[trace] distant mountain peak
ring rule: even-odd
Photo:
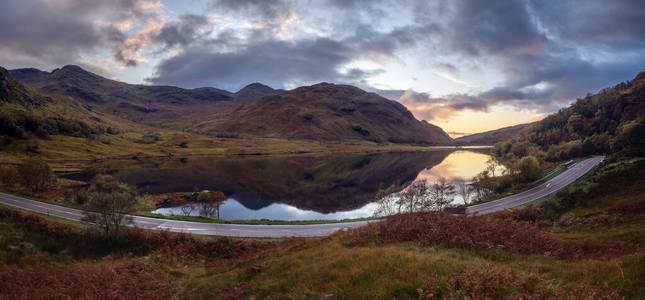
[[[234,94],[234,98],[237,100],[257,100],[262,98],[268,96],[276,95],[285,92],[284,90],[280,89],[274,89],[268,86],[258,82],[253,83],[249,84],[244,87]]]

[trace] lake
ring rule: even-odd
[[[359,218],[373,216],[375,196],[380,189],[390,188],[397,193],[416,180],[425,179],[432,181],[442,177],[451,180],[462,178],[468,180],[485,169],[489,148],[471,147],[467,148],[438,148],[432,151],[387,153],[352,155],[274,157],[193,157],[186,159],[170,159],[143,161],[110,161],[93,164],[83,171],[64,176],[73,179],[88,180],[96,174],[107,173],[126,183],[136,186],[139,193],[159,194],[180,192],[185,193],[204,190],[221,191],[228,197],[219,208],[220,219],[229,220],[258,219],[285,220],[310,220]],[[171,214],[182,215],[180,207],[157,208],[156,213],[167,215]],[[198,215],[200,210],[196,208],[190,215]]]

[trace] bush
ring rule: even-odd
[[[109,134],[114,135],[119,134],[119,130],[118,128],[108,127],[106,131]]]
[[[509,252],[521,254],[540,254],[565,259],[578,259],[590,257],[609,257],[634,252],[634,247],[625,243],[619,243],[606,247],[599,246],[586,241],[579,243],[561,241],[554,238],[530,224],[489,216],[455,216],[444,213],[423,212],[391,216],[384,221],[373,223],[348,231],[343,237],[344,241],[349,245],[383,244],[388,243],[413,242],[422,247],[441,246],[475,250],[485,250],[502,249]]]
[[[148,144],[152,144],[162,140],[162,137],[160,133],[153,132],[149,132],[144,134],[143,134],[141,138],[137,141],[140,143]]]
[[[535,157],[531,156],[525,156],[520,159],[518,164],[518,168],[524,181],[530,181],[538,179],[540,177],[541,171],[538,161]]]
[[[237,133],[218,133],[217,132],[216,137],[221,138],[238,138],[239,136],[239,134]]]
[[[22,182],[23,186],[32,191],[42,191],[46,188],[56,183],[56,178],[50,166],[42,160],[37,158],[26,159],[22,164],[19,165],[18,170],[22,178]]]
[[[12,187],[16,185],[21,183],[21,176],[18,170],[15,166],[8,165],[6,166],[0,166],[0,184],[1,184],[6,187]]]

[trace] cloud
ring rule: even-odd
[[[4,0],[0,15],[0,63],[15,66],[49,67],[72,63],[106,69],[139,65],[145,61],[151,61],[149,82],[187,87],[208,86],[236,89],[256,80],[279,88],[324,81],[353,84],[376,91],[373,86],[388,86],[390,78],[407,75],[420,77],[415,88],[428,81],[426,92],[409,90],[399,82],[391,83],[397,89],[377,91],[382,95],[406,104],[420,119],[449,118],[461,110],[487,111],[491,106],[502,104],[550,113],[578,97],[631,78],[645,67],[645,31],[642,24],[645,14],[642,2],[626,0],[611,1],[591,0],[582,4],[571,1],[546,0],[490,1],[468,0],[338,0],[316,1],[292,0],[202,0],[207,9],[203,14],[179,12],[177,17],[170,18],[162,3],[156,0]],[[453,87],[442,95],[437,95],[435,82],[422,77],[426,74]],[[400,69],[393,71],[389,69],[393,64]]]
[[[356,84],[371,76],[382,73],[384,70],[366,70],[358,68],[344,69],[341,67],[355,59],[368,57],[374,59],[393,56],[397,48],[416,43],[414,36],[418,32],[398,29],[383,33],[374,31],[366,27],[362,27],[353,36],[340,40],[324,37],[292,41],[269,38],[255,38],[266,31],[249,31],[246,38],[238,38],[243,33],[235,32],[225,32],[208,43],[185,48],[182,52],[161,62],[157,67],[154,75],[147,80],[155,84],[169,84],[192,87],[211,85],[234,90],[243,86],[249,82],[262,82],[271,86],[285,87],[327,81]],[[221,48],[217,45],[233,45],[233,49]]]
[[[292,5],[291,1],[281,0],[211,0],[209,3],[209,8],[220,13],[236,13],[244,15],[250,18],[273,19],[280,18],[289,12]]]
[[[138,24],[144,27],[150,22],[158,21],[160,11],[163,7],[158,1],[144,0],[119,0],[115,1],[87,0],[48,1],[44,0],[5,0],[0,11],[0,61],[17,65],[39,66],[48,65],[61,65],[80,61],[82,56],[110,49],[114,59],[126,65],[134,65],[141,59],[136,52],[143,46],[139,41],[130,38],[132,34],[126,34],[127,30],[132,30],[132,24]]]
[[[212,31],[208,17],[202,15],[186,14],[180,16],[175,20],[164,25],[159,32],[152,35],[152,40],[163,45],[168,48],[179,45],[184,47],[209,35]]]

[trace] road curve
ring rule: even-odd
[[[594,156],[569,166],[567,170],[546,182],[529,190],[500,199],[480,204],[467,207],[466,214],[470,215],[477,214],[481,215],[495,212],[523,205],[536,200],[553,193],[568,185],[588,172],[604,160],[604,156]]]
[[[146,229],[161,230],[207,235],[229,236],[236,237],[261,237],[270,238],[293,237],[315,237],[326,236],[338,231],[361,226],[366,224],[370,221],[303,225],[253,225],[209,223],[171,220],[137,216],[133,216],[133,226]],[[605,156],[596,156],[577,163],[556,177],[541,185],[527,191],[497,200],[477,205],[471,206],[466,209],[466,214],[486,214],[522,205],[555,192],[579,178],[601,162]],[[84,217],[83,211],[76,209],[59,206],[2,193],[0,193],[0,203],[30,211],[78,221]]]
[[[133,216],[133,226],[146,229],[161,230],[207,235],[229,236],[236,237],[258,237],[271,238],[294,237],[315,237],[326,236],[338,231],[361,226],[367,224],[368,221],[363,221],[338,223],[300,225],[259,225],[225,224],[197,222],[171,220],[138,216]],[[83,211],[76,209],[59,206],[2,193],[0,193],[0,203],[31,211],[72,220],[80,221],[84,216]]]

